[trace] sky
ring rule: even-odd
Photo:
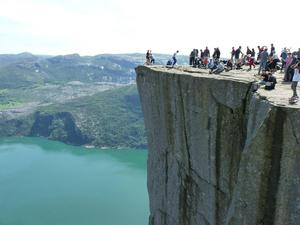
[[[105,53],[145,53],[147,49],[151,49],[153,53],[167,53],[171,54],[177,50],[182,54],[189,54],[193,48],[201,49],[207,46],[211,49],[219,47],[222,55],[229,55],[232,46],[242,46],[244,51],[247,46],[255,48],[259,45],[269,46],[273,42],[279,53],[284,46],[296,50],[300,46],[299,29],[296,23],[299,19],[299,0],[272,1],[266,0],[137,0],[0,0],[0,54],[27,52],[37,54],[56,55],[78,53],[82,55],[93,55]]]

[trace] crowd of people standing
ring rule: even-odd
[[[277,83],[275,75],[274,75],[276,71],[284,72],[283,82],[292,82],[293,95],[291,100],[298,100],[298,95],[296,90],[298,82],[300,81],[300,48],[296,51],[293,52],[285,46],[282,50],[279,56],[277,53],[274,44],[271,44],[270,51],[267,46],[257,46],[257,53],[255,49],[247,46],[245,54],[242,50],[242,45],[236,48],[232,47],[230,54],[230,58],[221,58],[221,52],[218,47],[214,48],[212,55],[207,45],[203,50],[193,49],[189,56],[189,65],[196,68],[209,69],[209,73],[219,74],[225,71],[243,69],[246,65],[248,72],[257,66],[258,66],[258,74],[262,79],[260,83],[266,85],[265,89],[270,90],[275,88],[275,84]],[[154,64],[155,61],[150,50],[148,50],[146,56],[146,61],[147,65]],[[176,57],[179,51],[177,50],[167,64],[173,67],[178,62]]]
[[[223,60],[220,60],[221,56],[220,48],[215,48],[211,58],[210,51],[207,46],[204,51],[201,48],[199,52],[198,49],[193,49],[190,54],[189,60],[189,64],[192,66],[202,68],[208,68],[211,61],[217,64],[221,61],[226,64],[225,66],[227,70],[238,69],[242,69],[244,65],[249,67],[248,70],[250,70],[256,67],[256,65],[259,65],[259,75],[262,70],[270,70],[278,67],[278,63],[280,62],[278,55],[276,53],[275,48],[273,44],[271,44],[271,50],[269,54],[267,46],[260,47],[259,45],[258,48],[257,58],[256,53],[254,48],[251,49],[247,46],[246,52],[244,54],[241,46],[237,47],[238,48],[232,47],[230,54],[230,58],[228,59],[223,58]],[[284,65],[280,68],[283,69]]]

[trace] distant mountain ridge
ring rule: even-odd
[[[147,148],[143,119],[135,83],[136,75],[134,69],[137,65],[145,64],[145,55],[137,53],[131,54],[104,54],[93,56],[82,56],[75,54],[52,56],[38,55],[26,52],[14,55],[10,54],[0,55],[0,136],[41,136],[50,139],[62,141],[66,143],[78,145],[93,145],[99,147],[122,147]],[[164,64],[170,59],[172,55],[155,54],[156,64]],[[187,57],[181,56],[177,58],[180,64],[187,63]]]
[[[145,60],[145,55],[140,53],[124,54],[103,54],[92,56],[81,56],[78,54],[60,55],[56,56],[36,55],[26,52],[18,54],[0,54],[0,88],[14,88],[35,85],[39,85],[47,83],[63,83],[71,81],[90,82],[106,82],[129,83],[135,80],[135,73],[134,68],[139,65],[144,64]],[[158,54],[154,55],[157,64],[165,64],[171,55]],[[187,63],[187,58],[179,55],[178,60],[181,65]]]

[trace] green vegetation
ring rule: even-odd
[[[93,56],[81,56],[77,54],[53,56],[36,56],[29,53],[23,53],[16,55],[0,55],[0,88],[20,88],[38,85],[43,85],[48,83],[55,84],[64,84],[71,81],[78,81],[86,83],[103,82],[112,82],[125,84],[131,82],[135,79],[135,73],[134,69],[137,65],[144,64],[145,60],[145,54],[105,54]],[[154,55],[157,64],[165,65],[168,60],[172,56],[161,54]],[[178,56],[178,64],[186,64],[188,58],[184,56]]]
[[[49,113],[66,112],[70,112],[75,119],[75,121],[82,133],[82,134],[90,138],[90,143],[97,146],[124,147],[129,146],[127,147],[146,148],[146,141],[144,128],[143,117],[139,101],[139,97],[137,92],[136,85],[131,85],[126,87],[112,89],[92,96],[79,98],[62,104],[56,104],[41,108],[40,111]]]
[[[5,102],[0,102],[0,110],[15,108],[21,107],[23,104],[22,102],[14,101],[9,101]]]
[[[144,64],[145,54],[105,54],[93,56],[81,56],[77,54],[58,56],[38,56],[27,53],[14,55],[0,55],[0,136],[40,136],[77,145],[91,144],[100,147],[125,147],[146,148],[146,142],[144,124],[136,86],[127,84],[134,83],[136,75],[134,69],[137,65]],[[157,64],[165,64],[171,56],[158,54],[154,56]],[[180,64],[187,63],[188,57],[177,57]]]
[[[0,97],[4,97],[8,92],[8,89],[0,89]]]

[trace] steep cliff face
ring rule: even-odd
[[[259,94],[253,94],[251,90],[251,76],[221,76],[187,72],[178,70],[155,67],[151,68],[141,66],[136,68],[138,89],[140,94],[147,132],[149,149],[148,168],[148,185],[151,214],[149,220],[149,225],[283,225],[295,225],[300,223],[300,111],[297,107],[292,108],[278,105]]]

